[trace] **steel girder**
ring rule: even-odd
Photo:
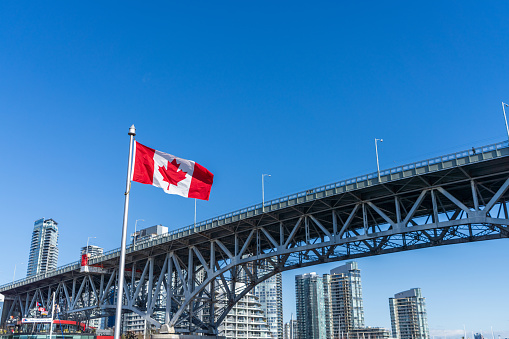
[[[506,161],[495,172],[487,166],[475,171],[465,167],[380,185],[374,189],[354,191],[291,207],[283,211],[269,212],[257,217],[229,224],[191,239],[173,242],[163,247],[145,249],[127,258],[123,307],[126,312],[134,312],[158,328],[165,323],[182,333],[217,333],[217,329],[233,306],[260,282],[280,272],[323,263],[450,244],[505,238],[509,236],[507,203],[509,183],[509,167]],[[108,271],[102,274],[84,273],[61,277],[22,291],[16,290],[8,294],[12,301],[7,315],[34,316],[36,301],[48,308],[54,290],[64,318],[80,320],[114,314],[118,269],[111,265]]]

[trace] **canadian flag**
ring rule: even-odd
[[[134,168],[132,176],[133,181],[162,188],[167,194],[174,194],[189,198],[194,198],[208,201],[213,180],[213,174],[205,168],[194,161],[182,159],[169,154],[152,149],[135,141],[134,160]]]

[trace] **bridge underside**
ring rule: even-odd
[[[443,245],[504,238],[509,236],[508,220],[509,156],[488,161],[447,169],[367,186],[339,194],[324,193],[322,197],[251,217],[234,221],[175,240],[131,252],[126,259],[125,292],[122,297],[125,311],[136,313],[157,327],[167,323],[178,332],[214,334],[234,304],[262,281],[280,272],[323,263]],[[81,320],[113,314],[117,296],[118,258],[93,263],[104,269],[104,273],[82,273],[74,271],[2,292],[8,297],[3,319],[10,315],[26,317],[35,316],[37,302],[49,308],[51,292],[56,292],[62,318]]]

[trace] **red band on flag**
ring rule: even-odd
[[[195,162],[194,167],[194,171],[190,186],[188,197],[193,198],[204,200],[209,200],[210,193],[214,175],[204,167]]]
[[[155,150],[151,148],[145,146],[137,142],[136,143],[135,162],[133,176],[132,180],[138,182],[145,184],[153,184],[154,166],[154,158]]]

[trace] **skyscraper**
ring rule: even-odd
[[[349,262],[330,271],[330,286],[331,302],[332,326],[333,338],[346,337],[353,329],[364,328],[364,317],[362,293],[360,271],[356,262]],[[351,339],[352,336],[348,335]]]
[[[5,299],[4,295],[0,294],[0,318],[3,313],[4,300]]]
[[[284,339],[292,339],[297,338],[297,321],[295,320],[290,320],[290,321],[284,324]]]
[[[389,298],[390,311],[391,317],[392,332],[393,337],[400,339],[430,339],[427,321],[427,316],[425,304],[425,298],[422,296],[420,288],[414,288],[412,289],[395,294],[394,298]]]
[[[332,306],[331,283],[331,275],[327,274],[324,274],[322,279],[323,279],[324,303],[325,320],[325,324],[326,338],[328,339],[333,338],[333,329]]]
[[[281,273],[279,273],[258,284],[254,289],[254,294],[259,300],[262,310],[264,311],[268,326],[273,338],[283,339],[283,314],[282,291],[282,278]]]
[[[324,301],[323,278],[313,272],[295,276],[296,296],[296,303],[297,321],[298,335],[294,335],[295,339],[326,339],[325,306]]]
[[[32,276],[38,274],[47,272],[56,269],[58,258],[58,224],[52,219],[46,219],[42,218],[35,221],[34,226],[31,243],[28,265],[27,272],[27,276]]]

